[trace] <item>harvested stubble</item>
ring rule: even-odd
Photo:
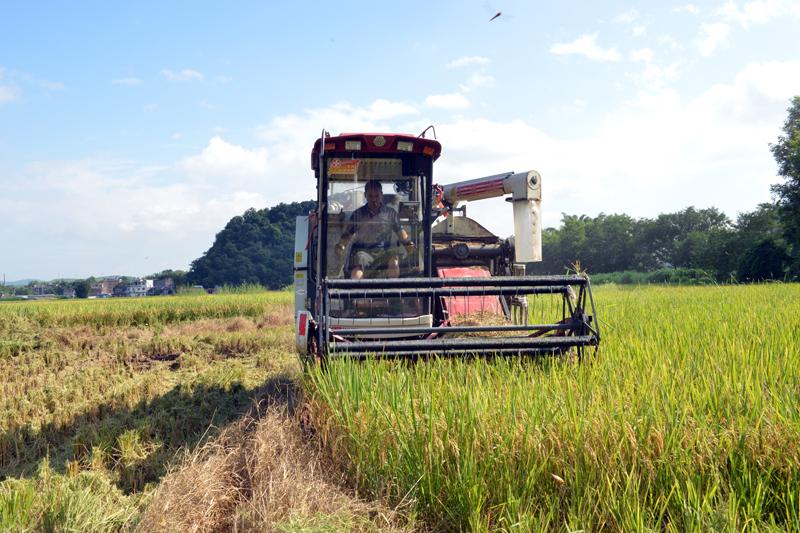
[[[343,476],[324,451],[302,434],[299,421],[289,411],[289,403],[269,405],[264,411],[245,418],[227,428],[220,436],[187,456],[179,468],[165,478],[152,498],[151,503],[138,527],[142,531],[402,531],[404,521],[397,512],[377,503],[364,502],[343,486]]]
[[[177,453],[213,437],[217,428],[239,417],[249,409],[254,398],[270,396],[280,374],[296,375],[300,369],[292,350],[290,292],[263,294],[201,296],[139,300],[24,302],[0,304],[0,530],[114,530],[131,526]]]
[[[300,366],[293,352],[291,293],[277,293],[90,302],[19,303],[0,307],[0,457],[0,530],[115,531],[139,527],[141,531],[164,530],[372,530],[401,529],[406,521],[385,506],[360,500],[336,481],[343,477],[326,454],[302,435],[296,420],[287,415]],[[253,410],[254,401],[270,408]]]

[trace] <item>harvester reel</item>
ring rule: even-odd
[[[562,304],[562,315],[559,321],[531,324],[526,319],[514,324],[506,320],[493,324],[459,324],[450,319],[428,326],[416,324],[392,324],[390,319],[384,319],[384,325],[370,324],[370,328],[337,325],[334,329],[328,326],[337,318],[327,316],[323,322],[324,357],[365,359],[374,357],[401,358],[434,355],[445,357],[543,355],[566,354],[575,349],[581,359],[584,347],[599,344],[599,334],[591,318],[584,310],[587,304],[593,305],[589,281],[586,276],[498,276],[491,277],[372,279],[350,280],[326,280],[323,293],[325,298],[324,308],[329,309],[332,301],[356,299],[375,301],[409,298],[430,299],[446,307],[455,305],[454,301],[461,299],[462,304],[470,299],[505,298],[517,303],[519,309],[525,309],[528,295],[560,297]],[[527,318],[527,311],[519,318]]]

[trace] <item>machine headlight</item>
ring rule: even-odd
[[[361,149],[361,141],[357,140],[347,140],[349,141],[345,141],[345,150],[348,151],[360,151]]]

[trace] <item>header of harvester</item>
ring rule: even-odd
[[[381,133],[346,133],[336,136],[329,136],[324,139],[324,152],[334,155],[381,154],[390,154],[407,153],[432,157],[433,161],[437,159],[441,153],[441,145],[438,141],[409,134]],[[318,171],[321,139],[317,139],[314,145],[311,156],[311,166],[313,170]]]

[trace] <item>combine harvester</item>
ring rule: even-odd
[[[324,363],[330,358],[449,356],[505,356],[573,353],[582,358],[586,347],[598,346],[600,338],[589,279],[586,274],[539,276],[525,275],[525,263],[541,260],[541,176],[535,171],[506,173],[440,186],[433,182],[433,164],[441,152],[440,142],[420,136],[397,134],[346,134],[331,136],[324,131],[313,147],[310,161],[317,180],[317,210],[297,220],[294,261],[294,277],[297,350],[303,357]],[[500,239],[468,216],[462,203],[504,196],[513,206],[514,238]],[[532,311],[557,315],[529,321]]]

